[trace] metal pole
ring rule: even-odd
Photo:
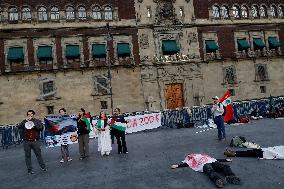
[[[108,71],[109,87],[110,91],[111,105],[111,114],[113,114],[113,99],[112,86],[112,82],[111,67],[110,52],[109,42],[112,41],[112,37],[110,33],[109,23],[106,24],[107,30],[107,53],[108,51],[107,57],[108,61],[107,59],[108,65]]]

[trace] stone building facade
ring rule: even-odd
[[[211,97],[216,95],[221,96],[229,88],[235,100],[240,100],[284,95],[283,61],[284,25],[284,3],[280,0],[239,0],[234,2],[226,0],[137,0],[59,1],[15,1],[3,0],[0,4],[0,123],[15,123],[21,120],[28,109],[34,109],[40,118],[49,113],[55,113],[63,106],[71,113],[75,113],[82,107],[94,114],[102,110],[111,113],[111,99],[113,99],[113,107],[119,107],[125,112],[168,109],[187,106],[203,105],[211,102]]]

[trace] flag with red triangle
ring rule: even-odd
[[[231,120],[234,120],[234,113],[233,106],[231,98],[231,95],[229,90],[227,90],[223,97],[220,99],[220,103],[222,103],[226,110],[226,113],[224,117],[224,122],[227,122]]]

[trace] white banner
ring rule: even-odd
[[[152,129],[157,128],[161,126],[161,113],[154,113],[150,114],[146,114],[142,115],[131,116],[124,118],[128,121],[127,126],[126,133],[132,133],[149,129]]]
[[[148,114],[131,116],[125,117],[125,119],[127,122],[126,134],[127,133],[132,133],[149,129],[152,129],[157,128],[161,126],[161,113],[151,113],[153,114]],[[97,122],[97,120],[93,120],[92,123],[95,126]]]

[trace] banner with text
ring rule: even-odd
[[[161,126],[161,113],[154,113],[150,114],[146,114],[142,115],[130,116],[125,118],[128,123],[127,124],[126,133],[132,133],[149,129],[152,129],[157,128]]]
[[[125,119],[127,122],[126,134],[127,133],[132,133],[149,129],[152,129],[157,128],[161,126],[161,113],[151,113],[153,114],[148,114],[131,116],[125,117]],[[92,122],[93,125],[95,126],[97,122],[97,121],[95,118]]]

